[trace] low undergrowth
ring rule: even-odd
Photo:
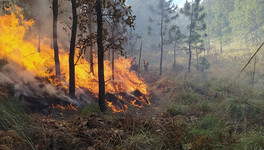
[[[263,127],[264,121],[264,109],[263,94],[255,95],[243,92],[244,88],[239,85],[230,85],[229,81],[216,79],[200,80],[190,78],[181,80],[183,82],[177,83],[177,88],[168,88],[164,85],[160,86],[162,92],[162,86],[166,88],[164,97],[172,98],[172,102],[168,106],[167,112],[154,117],[137,117],[129,112],[123,113],[113,113],[109,110],[105,115],[100,112],[97,105],[91,104],[82,108],[76,113],[70,116],[66,120],[57,119],[51,116],[43,116],[36,114],[30,114],[24,106],[18,100],[11,98],[6,91],[2,90],[0,94],[1,99],[0,104],[0,149],[66,149],[76,149],[80,150],[93,149],[127,149],[131,150],[146,149],[158,149],[195,150],[206,149],[210,150],[225,149],[236,150],[245,149],[263,149],[264,133]],[[173,87],[175,81],[166,80]],[[165,94],[168,90],[173,90],[177,92],[168,92],[170,95]]]
[[[225,79],[221,80],[213,78],[211,79],[199,79],[192,77],[181,80],[180,87],[173,97],[172,102],[166,112],[171,116],[182,116],[192,121],[188,123],[189,129],[185,137],[185,141],[190,149],[196,149],[263,149],[263,140],[264,136],[263,132],[264,114],[264,103],[262,100],[264,97],[260,95],[255,95],[248,90],[243,85],[235,84]]]

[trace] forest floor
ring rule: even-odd
[[[127,149],[131,150],[144,149],[175,149],[179,150],[220,149],[263,149],[264,141],[263,131],[264,117],[264,102],[260,101],[263,97],[262,95],[252,96],[248,92],[242,91],[239,85],[229,86],[230,81],[213,78],[211,79],[206,79],[198,77],[173,77],[165,76],[161,78],[159,76],[144,74],[142,76],[149,87],[151,94],[150,99],[151,105],[146,105],[141,109],[130,106],[128,110],[124,113],[112,113],[111,109],[104,114],[98,111],[98,106],[95,104],[88,105],[75,111],[67,109],[63,110],[59,108],[52,109],[51,114],[47,116],[36,114],[30,114],[22,109],[23,105],[11,99],[7,101],[2,100],[0,104],[0,126],[2,130],[0,133],[0,150],[49,149],[56,149],[68,150],[75,149],[79,150],[110,149]],[[5,95],[0,93],[0,96]]]

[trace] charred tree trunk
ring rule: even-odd
[[[52,6],[53,12],[53,41],[54,53],[55,69],[56,75],[59,79],[60,77],[60,68],[59,53],[57,39],[58,35],[57,37],[57,28],[58,12],[58,0],[53,0]]]
[[[112,79],[115,80],[115,70],[114,72],[115,66],[115,61],[114,63],[115,55],[114,57],[115,53],[114,49],[112,49]],[[110,57],[109,58],[110,60]]]
[[[77,19],[78,19],[76,8],[76,0],[71,0],[72,6],[72,11],[73,19],[72,28],[71,41],[70,46],[69,63],[69,70],[70,74],[69,85],[69,93],[71,97],[75,97],[75,65],[74,61],[75,51],[75,46],[77,30]]]
[[[90,54],[88,55],[90,55],[89,59],[90,65],[90,71],[93,75],[94,74],[94,70],[93,57],[93,42],[91,38],[90,45]],[[93,15],[89,14],[89,21],[90,21],[88,25],[90,36],[92,33],[92,16]]]
[[[163,41],[164,43],[163,34],[163,23],[164,17],[163,19],[164,15],[164,6],[162,6],[161,22],[161,50],[160,65],[160,76],[162,76],[162,70],[163,56],[163,43],[164,45]]]
[[[102,4],[101,0],[96,0],[96,4],[97,18],[97,36],[98,54],[98,67],[99,85],[99,106],[101,111],[104,112],[105,112],[106,109],[105,104],[105,88],[104,71],[104,54],[103,39],[103,29],[102,12]]]
[[[111,61],[111,57],[112,51],[110,49],[108,52],[108,60]]]
[[[138,72],[140,72],[141,61],[142,51],[142,39],[141,42],[140,48],[139,61],[139,65]]]

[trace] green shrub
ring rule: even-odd
[[[174,116],[179,115],[188,115],[189,113],[189,107],[188,105],[184,105],[173,103],[175,104],[173,104],[167,109],[167,113],[170,115]]]

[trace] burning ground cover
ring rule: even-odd
[[[68,53],[64,50],[60,49],[61,72],[62,76],[59,81],[55,76],[53,54],[53,50],[46,44],[49,39],[45,38],[41,43],[41,52],[38,52],[37,46],[33,43],[38,43],[33,38],[25,40],[28,31],[34,24],[34,20],[25,20],[23,16],[20,12],[20,8],[16,7],[9,15],[0,16],[0,57],[8,60],[10,64],[14,64],[15,68],[11,69],[14,73],[18,73],[14,79],[9,75],[10,71],[10,65],[5,65],[5,72],[1,74],[2,80],[1,82],[8,80],[13,83],[22,73],[22,79],[25,82],[16,81],[14,86],[20,85],[23,93],[23,87],[31,86],[32,83],[41,87],[50,95],[64,95],[63,98],[70,103],[78,103],[77,101],[73,102],[65,95],[65,91],[68,89],[69,74],[68,65]],[[145,104],[150,105],[148,87],[140,77],[138,77],[134,71],[129,71],[132,59],[126,59],[121,57],[115,60],[115,80],[111,80],[112,72],[109,61],[105,60],[105,70],[106,90],[108,97],[107,101],[109,108],[110,106],[114,112],[121,112],[127,109],[127,103],[140,108]],[[81,58],[75,66],[76,74],[76,85],[77,89],[76,94],[79,99],[83,95],[89,92],[89,96],[96,98],[98,94],[98,72],[96,71],[93,75],[90,71],[88,60]],[[94,59],[94,71],[97,70],[97,64],[96,59]],[[25,96],[32,96],[28,92]],[[35,89],[34,85],[31,89]],[[39,79],[45,79],[42,81]]]

